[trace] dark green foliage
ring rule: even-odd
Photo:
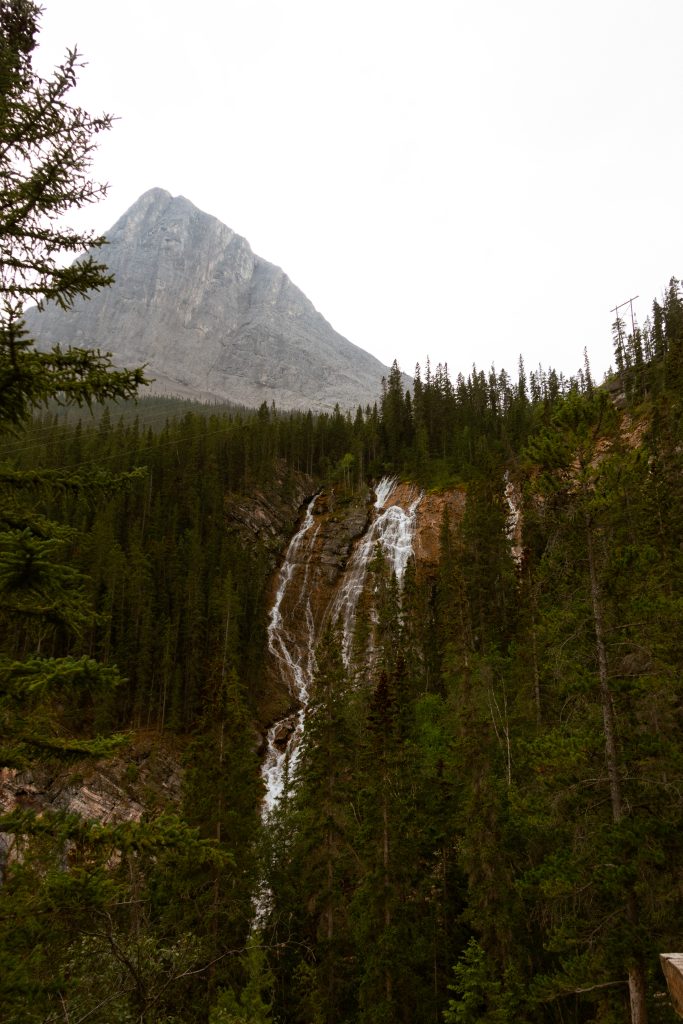
[[[77,254],[104,241],[66,228],[60,219],[66,211],[95,200],[103,190],[88,178],[96,133],[109,127],[110,118],[93,118],[67,101],[75,80],[78,56],[72,51],[50,80],[40,80],[31,66],[40,9],[30,0],[4,0],[0,6],[0,269],[0,434],[20,429],[35,408],[51,400],[80,406],[109,397],[129,398],[144,380],[141,371],[113,371],[108,356],[81,350],[36,352],[22,325],[24,302],[54,300],[67,309],[76,297],[110,283],[104,267],[88,257],[68,268],[61,266],[64,253]],[[44,706],[37,715],[34,707],[50,682],[74,681],[73,663],[48,660],[45,655],[64,655],[70,638],[81,636],[95,618],[85,598],[83,577],[68,559],[77,535],[37,508],[36,493],[75,492],[91,493],[103,482],[94,475],[78,477],[60,472],[45,473],[42,467],[23,473],[15,466],[3,466],[0,472],[0,622],[3,626],[4,650],[0,651],[0,713],[9,736],[6,752],[14,765],[28,744],[75,749],[56,740]],[[90,659],[86,673],[91,682],[100,668]],[[25,670],[16,657],[37,654]],[[106,483],[109,491],[125,485],[126,479]],[[100,678],[110,683],[113,675],[108,669]]]
[[[181,872],[188,861],[207,870],[231,872],[230,860],[176,818],[158,818],[154,823],[105,826],[85,822],[74,816],[37,817],[25,811],[3,817],[1,832],[15,836],[23,855],[6,873],[0,896],[1,920],[0,947],[3,963],[2,1020],[14,1024],[44,1021],[66,1013],[75,1016],[92,1014],[94,1020],[163,1020],[180,1006],[181,979],[186,971],[205,978],[210,958],[203,939],[189,932],[179,932],[153,915],[156,888],[166,888],[165,879]],[[196,895],[188,885],[187,897]],[[97,975],[93,975],[93,963],[97,963]]]
[[[156,424],[163,429],[142,431],[138,420],[116,426],[103,419],[97,429],[55,425],[51,417],[37,420],[21,447],[14,446],[14,465],[72,466],[72,474],[83,474],[96,460],[119,475],[138,474],[128,487],[113,489],[106,504],[93,501],[88,489],[36,492],[34,506],[42,517],[57,514],[65,524],[64,543],[78,566],[97,615],[84,622],[76,646],[107,663],[115,662],[129,682],[117,692],[112,725],[121,720],[145,727],[158,725],[187,730],[202,718],[226,657],[247,687],[247,699],[253,708],[257,696],[265,626],[265,582],[272,565],[272,554],[264,544],[245,545],[244,536],[230,520],[225,493],[248,494],[254,480],[247,454],[254,432],[260,429],[253,419],[243,423],[241,417],[187,414],[178,422]],[[286,490],[288,471],[281,463],[277,471]],[[277,466],[271,457],[267,474],[272,478]],[[107,716],[100,703],[102,725]]]
[[[377,613],[376,628],[365,636],[368,652],[355,651],[366,672],[351,676],[342,663],[339,637],[329,630],[318,647],[318,672],[293,794],[281,809],[274,862],[269,879],[275,898],[266,934],[275,942],[287,937],[286,949],[274,962],[278,984],[276,1007],[282,1020],[327,1022],[432,1020],[438,1018],[445,997],[449,971],[463,933],[455,921],[461,909],[462,890],[448,833],[453,791],[443,772],[450,740],[443,699],[425,692],[428,677],[424,657],[408,668],[417,635],[429,628],[429,621],[406,623],[406,613],[429,606],[404,590],[404,604],[379,552],[374,560],[367,589]],[[405,585],[418,593],[421,587],[414,579]]]
[[[209,1014],[209,1024],[271,1024],[271,998],[274,979],[267,965],[266,955],[256,935],[251,935],[248,939],[244,957],[246,980],[238,998],[232,989],[219,991],[217,999]]]
[[[505,979],[506,984],[502,986],[488,962],[484,951],[476,940],[471,939],[458,963],[454,966],[454,980],[450,988],[455,994],[443,1015],[446,1024],[522,1024],[524,1018],[520,995],[509,978]]]
[[[70,51],[50,79],[42,80],[32,66],[40,9],[32,0],[3,0],[0,12],[0,286],[2,307],[0,311],[0,427],[21,424],[36,406],[53,397],[80,405],[105,398],[131,396],[143,379],[141,371],[113,372],[108,357],[93,352],[74,350],[39,353],[32,348],[21,323],[27,300],[41,305],[49,299],[68,309],[74,298],[107,285],[111,280],[104,266],[89,255],[65,268],[63,254],[78,255],[105,242],[90,232],[78,232],[66,226],[62,218],[70,210],[98,200],[107,189],[88,178],[97,134],[111,127],[110,116],[94,117],[68,102],[79,65],[77,51]]]

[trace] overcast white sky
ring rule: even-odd
[[[477,367],[515,370],[520,352],[530,370],[540,363],[574,373],[587,345],[596,377],[612,362],[610,308],[634,295],[641,321],[672,275],[683,276],[683,2],[679,0],[323,0],[119,0],[113,5],[84,0],[42,0],[41,61],[55,63],[75,43],[89,64],[81,76],[77,99],[93,113],[113,112],[121,119],[100,145],[95,172],[111,184],[110,197],[87,214],[87,223],[104,232],[147,188],[158,186],[185,197],[247,238],[256,254],[281,266],[339,332],[382,359],[412,373],[416,361],[447,362],[452,373]]]

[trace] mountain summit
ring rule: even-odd
[[[68,344],[111,351],[118,366],[146,365],[155,391],[209,400],[227,400],[251,406],[273,401],[281,408],[331,409],[338,402],[343,409],[377,400],[386,367],[375,358],[337,333],[281,269],[255,255],[246,240],[186,199],[155,188],[143,194],[106,234],[109,245],[98,253],[115,276],[114,286],[76,303],[68,313],[50,304],[42,314],[33,308],[25,314],[28,328],[39,345]]]

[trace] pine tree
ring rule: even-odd
[[[69,93],[75,84],[80,55],[70,50],[63,63],[47,81],[35,74],[32,62],[40,10],[32,0],[2,0],[0,7],[0,285],[0,428],[23,423],[33,408],[55,396],[80,404],[108,397],[123,397],[133,394],[143,379],[140,371],[111,371],[110,359],[97,353],[73,349],[39,354],[32,347],[22,327],[23,310],[27,300],[41,305],[50,300],[68,309],[75,298],[106,286],[112,279],[91,254],[67,267],[61,265],[64,254],[75,256],[105,243],[91,232],[78,232],[64,225],[63,217],[68,211],[96,201],[105,194],[105,188],[89,179],[95,136],[111,127],[111,116],[93,117],[69,103]]]
[[[216,1001],[209,1014],[209,1024],[269,1024],[273,1020],[271,1011],[272,1005],[270,999],[274,984],[274,977],[268,967],[265,953],[257,934],[249,937],[243,959],[246,978],[246,983],[237,997],[232,989],[226,989],[219,993]]]
[[[55,301],[67,309],[76,297],[110,283],[104,267],[89,256],[64,269],[61,256],[80,253],[105,241],[64,227],[60,219],[67,210],[95,201],[103,191],[88,176],[95,134],[109,127],[111,118],[94,118],[68,103],[68,93],[75,83],[79,55],[71,51],[51,79],[43,80],[33,70],[32,61],[40,9],[30,0],[2,0],[0,7],[0,283],[0,432],[22,427],[33,409],[53,398],[61,403],[90,404],[108,397],[130,397],[143,380],[141,371],[112,371],[109,356],[73,349],[39,353],[33,347],[21,323],[25,301]],[[99,675],[102,681],[111,684],[116,676],[110,668],[103,673],[92,660],[46,660],[42,651],[49,640],[53,648],[63,647],[65,637],[79,635],[93,620],[83,597],[83,578],[62,558],[75,538],[72,531],[52,522],[38,509],[35,495],[56,488],[91,491],[106,484],[100,473],[83,476],[36,470],[28,474],[5,464],[0,469],[0,610],[7,624],[21,623],[26,642],[34,648],[30,663],[18,664],[5,654],[2,664],[1,714],[8,704],[32,702],[41,689],[72,686]],[[17,731],[17,744],[36,743],[30,727],[22,724]],[[110,490],[125,483],[124,478],[106,483]]]

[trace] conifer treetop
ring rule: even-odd
[[[82,65],[77,49],[69,50],[48,79],[35,72],[33,58],[41,11],[32,0],[0,0],[0,427],[23,422],[33,408],[52,397],[79,405],[103,398],[132,396],[144,379],[140,370],[111,373],[111,360],[98,352],[55,349],[52,353],[35,353],[22,325],[24,309],[31,301],[41,308],[48,300],[68,309],[75,299],[112,283],[105,265],[94,258],[90,251],[101,247],[106,240],[92,231],[78,231],[64,224],[64,214],[103,198],[107,188],[90,177],[97,136],[111,127],[112,115],[93,116],[68,100]],[[66,260],[81,257],[65,267]]]

